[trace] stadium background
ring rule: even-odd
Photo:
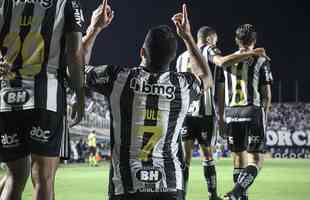
[[[253,23],[259,32],[258,46],[262,46],[266,48],[268,54],[272,59],[272,69],[275,79],[273,87],[273,104],[272,111],[269,115],[267,144],[268,150],[266,164],[253,189],[255,191],[251,199],[256,200],[303,200],[309,198],[310,174],[310,102],[310,94],[307,87],[310,83],[309,76],[308,50],[310,27],[305,24],[310,20],[304,1],[291,1],[263,0],[254,2],[245,0],[189,1],[150,0],[144,1],[133,0],[129,1],[110,1],[116,14],[113,24],[98,38],[92,59],[92,64],[117,64],[134,66],[139,63],[138,52],[148,28],[154,25],[163,24],[170,24],[170,17],[179,9],[182,2],[188,3],[194,32],[202,25],[212,26],[218,30],[220,38],[219,47],[226,53],[232,52],[235,48],[233,37],[234,29],[241,23]],[[71,160],[61,166],[56,179],[56,199],[64,200],[95,199],[93,200],[106,199],[108,175],[108,161],[103,161],[109,159],[109,115],[107,103],[103,96],[96,94],[87,100],[85,120],[79,125],[70,130],[71,134]],[[222,194],[232,186],[232,165],[225,142],[218,144],[215,153],[218,164],[219,190]],[[207,199],[207,192],[200,161],[198,157],[192,164],[189,191],[189,200]],[[90,168],[87,164],[87,145],[86,139],[91,130],[96,130],[97,136],[97,144],[98,159],[103,160],[98,168]],[[92,10],[96,8],[100,1],[81,0],[85,8],[85,16],[88,22]],[[31,199],[30,182],[22,199]],[[71,110],[72,95],[68,93],[69,115]],[[194,150],[195,157],[199,156],[199,152]],[[180,52],[185,48],[180,45]]]

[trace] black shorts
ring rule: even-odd
[[[109,197],[109,200],[184,200],[184,192],[182,191],[178,191],[176,192],[170,192],[152,193],[138,193],[123,195],[117,195]]]
[[[89,153],[90,155],[95,156],[97,151],[96,152],[96,147],[89,147]]]
[[[65,136],[67,132],[67,126],[64,114],[62,114],[41,109],[31,109],[33,110],[16,111],[0,113],[0,132],[1,136],[0,153],[0,161],[5,162],[13,161],[27,156],[31,153],[43,156],[52,157],[59,157],[66,154],[61,148],[65,148]]]
[[[246,151],[250,153],[265,153],[266,135],[265,117],[263,112],[262,110],[261,114],[258,114],[256,118],[251,121],[237,122],[231,122],[227,124],[226,125],[225,130],[227,134],[228,138],[228,145],[229,149],[233,152],[239,152]]]
[[[214,116],[196,117],[187,116],[185,119],[182,130],[182,140],[184,141],[191,140],[195,141],[196,139],[201,145],[210,146],[214,146],[216,141],[215,131],[214,127],[215,127]]]

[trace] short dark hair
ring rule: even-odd
[[[200,28],[197,33],[197,39],[200,40],[198,39],[202,40],[206,40],[206,38],[213,34],[216,34],[216,30],[213,28],[208,26],[204,26]]]
[[[149,30],[144,42],[144,47],[148,56],[149,56],[150,61],[152,64],[161,65],[165,65],[170,64],[171,61],[176,57],[177,45],[177,39],[175,33],[173,32],[171,28],[166,25],[162,25],[160,26],[154,27]]]
[[[239,26],[236,31],[236,38],[242,45],[246,45],[246,46],[250,45],[254,42],[256,41],[257,37],[257,33],[253,25],[249,24],[244,24],[240,26]]]

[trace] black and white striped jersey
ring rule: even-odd
[[[214,114],[214,91],[210,88],[209,90],[205,92],[199,100],[195,101],[193,101],[188,112],[189,117],[190,116],[199,117],[206,116],[210,116]],[[200,47],[201,51],[208,63],[213,76],[217,75],[216,74],[217,67],[216,66],[213,62],[213,57],[217,55],[220,55],[221,53],[219,49],[215,47],[207,45],[204,45]],[[180,72],[190,72],[191,70],[191,66],[190,55],[188,51],[186,51],[179,56],[177,60],[177,71]]]
[[[273,79],[270,67],[270,62],[266,58],[262,57],[252,57],[242,62],[238,63],[233,66],[225,67],[223,69],[223,73],[219,76],[217,76],[217,81],[225,83],[225,117],[230,119],[227,121],[242,120],[247,120],[251,113],[255,113],[256,107],[262,107],[261,92],[261,87],[264,85],[272,84]]]
[[[65,93],[64,82],[66,65],[65,44],[65,34],[71,32],[81,32],[84,20],[80,4],[78,0],[0,0],[0,43],[1,53],[11,66],[11,70],[17,74],[15,80],[2,80],[0,86],[0,112],[12,111],[38,108],[58,112],[64,112]]]
[[[202,91],[202,82],[191,73],[179,73],[175,72],[153,73],[149,72],[142,67],[130,68],[108,66],[86,67],[86,85],[92,90],[105,95],[109,98],[111,119],[111,144],[112,164],[110,182],[110,194],[117,195],[126,193],[141,192],[165,192],[170,191],[183,190],[183,182],[182,169],[183,157],[180,138],[180,130],[190,104],[191,99],[199,98]]]

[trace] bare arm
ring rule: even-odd
[[[190,54],[193,67],[193,71],[196,75],[200,76],[203,81],[205,89],[207,89],[213,86],[213,80],[211,71],[206,61],[195,42],[191,33],[191,29],[188,17],[186,5],[184,3],[183,8],[183,13],[179,13],[174,16],[172,20],[175,24],[177,28],[178,35],[182,38]]]
[[[67,57],[68,69],[70,86],[74,91],[76,95],[77,116],[74,123],[70,126],[73,126],[77,124],[82,120],[84,113],[85,100],[84,81],[84,69],[83,71],[84,61],[82,43],[82,33],[78,32],[67,33],[66,37]]]
[[[241,62],[253,56],[258,56],[256,57],[262,56],[268,59],[270,58],[266,55],[264,48],[258,48],[247,52],[243,52],[231,54],[224,56],[217,55],[213,57],[213,61],[217,66],[222,67],[232,66],[237,63]]]
[[[237,63],[247,59],[255,54],[248,52],[246,53],[240,53],[232,54],[225,56],[214,56],[213,61],[217,66],[221,67],[232,66]]]
[[[85,64],[88,65],[91,57],[93,47],[96,39],[100,32],[104,29],[109,26],[112,21],[114,17],[114,13],[111,8],[108,4],[108,0],[103,0],[102,4],[93,12],[91,20],[91,23],[87,30],[87,34],[83,37],[83,45],[85,61]]]
[[[270,113],[271,106],[272,94],[271,89],[271,85],[269,84],[267,85],[265,85],[261,86],[262,102],[266,115],[269,111]]]

